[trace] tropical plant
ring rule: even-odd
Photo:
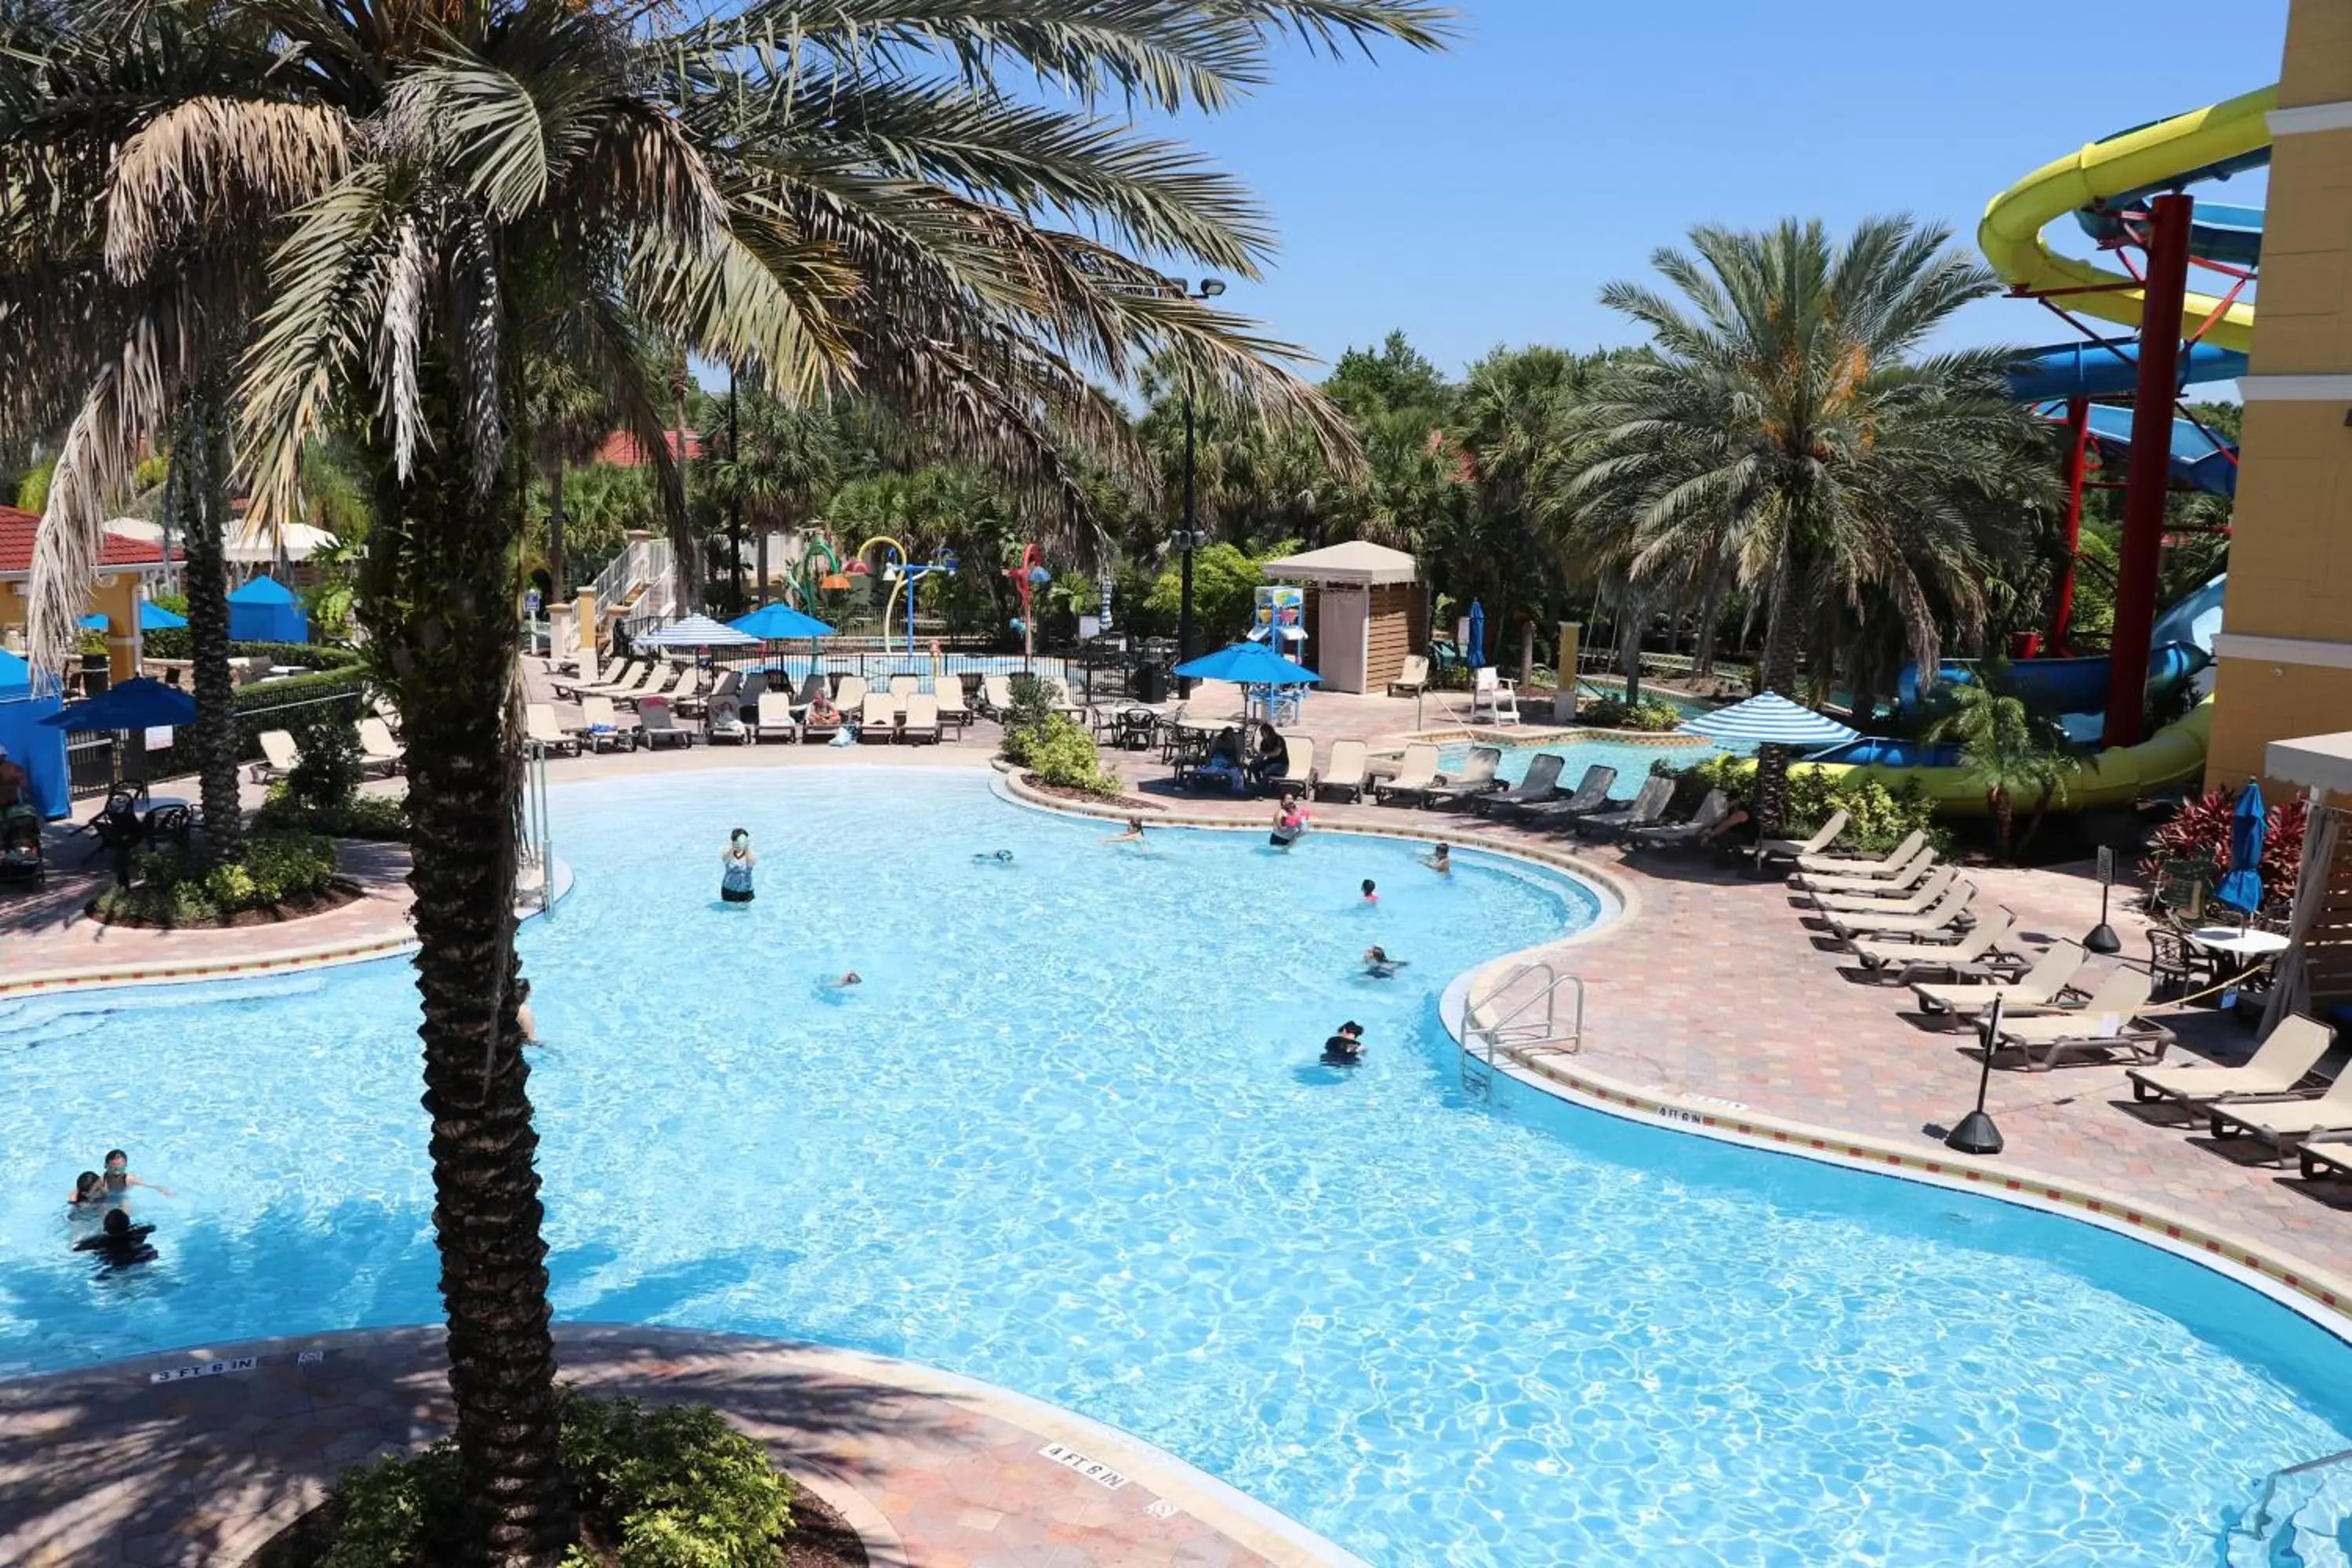
[[[513,903],[520,765],[514,635],[526,367],[543,358],[587,364],[669,481],[662,427],[677,387],[647,373],[649,342],[727,364],[793,402],[854,388],[990,476],[1082,565],[1099,547],[1073,454],[1127,475],[1145,463],[1113,386],[1156,355],[1200,388],[1296,423],[1334,464],[1353,460],[1346,423],[1248,323],[1168,288],[1164,263],[1255,276],[1272,235],[1240,187],[1179,146],[1137,131],[1131,110],[1213,111],[1262,78],[1286,34],[1327,53],[1387,37],[1432,47],[1443,13],[1426,0],[751,0],[728,6],[499,0],[384,5],[351,0],[150,0],[135,6],[12,6],[0,20],[0,146],[17,303],[39,271],[69,283],[71,341],[96,343],[69,377],[11,377],[8,428],[73,415],[49,507],[100,516],[146,434],[185,421],[173,452],[205,454],[187,489],[207,517],[226,483],[226,370],[236,366],[240,458],[257,524],[297,514],[300,453],[331,427],[352,440],[376,499],[359,614],[405,725],[423,1052],[467,1554],[509,1565],[554,1563],[575,1534],[560,1449],[531,1106],[516,1011]],[[269,249],[266,269],[214,264],[203,246],[225,227]],[[53,352],[21,311],[0,315],[0,341],[28,363]],[[118,237],[124,255],[153,257],[133,288],[108,269]],[[51,605],[39,615],[58,647],[72,617]]]
[[[2167,821],[2158,826],[2150,837],[2150,852],[2137,868],[2144,886],[2159,888],[2167,867],[2180,864],[2205,866],[2215,879],[2231,866],[2231,845],[2237,799],[2234,793],[2217,789],[2183,801]],[[2264,849],[2259,867],[2263,882],[2263,911],[2282,918],[2291,913],[2298,886],[2308,817],[2308,803],[2298,794],[2266,808]]]
[[[1993,826],[1996,853],[2004,862],[2011,859],[2015,804],[2021,796],[2032,799],[2037,828],[2057,787],[2078,765],[2077,755],[2060,725],[2017,697],[2000,692],[1999,666],[1984,670],[1980,680],[1947,687],[1941,697],[1947,710],[1927,729],[1927,739],[1958,745],[1960,768],[1984,793]]]
[[[1568,546],[1617,552],[1631,581],[1687,572],[1694,562],[1735,562],[1737,583],[1763,602],[1769,616],[1761,688],[1793,696],[1800,660],[1826,605],[1881,592],[1902,610],[1914,659],[1933,668],[1948,626],[1981,621],[1986,606],[1980,560],[2022,525],[2001,488],[2035,440],[2029,413],[2007,398],[2003,374],[2015,351],[1975,348],[1925,355],[1922,343],[1956,310],[1998,287],[1991,273],[1950,247],[1945,228],[1876,218],[1833,243],[1820,223],[1788,222],[1762,234],[1701,226],[1691,237],[1695,255],[1665,248],[1652,258],[1680,300],[1634,282],[1609,285],[1602,301],[1652,331],[1648,353],[1622,357],[1604,371],[1579,417],[1579,447],[1547,505]],[[1776,746],[1762,756],[1758,819],[1776,829],[1786,815],[1788,753]]]
[[[1194,552],[1193,594],[1195,621],[1209,647],[1242,637],[1251,626],[1257,589],[1267,584],[1262,563],[1291,553],[1297,547],[1295,540],[1279,540],[1253,550],[1221,542]],[[1175,616],[1181,600],[1181,582],[1178,566],[1172,560],[1162,568],[1147,598],[1147,607],[1159,616]]]

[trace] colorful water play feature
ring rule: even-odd
[[[1285,857],[1247,834],[1152,830],[1142,847],[1105,843],[1106,826],[1013,806],[968,773],[849,769],[665,773],[555,791],[578,891],[520,937],[544,1048],[534,1068],[556,1307],[563,1316],[808,1338],[915,1359],[1060,1404],[1151,1439],[1379,1564],[2210,1562],[2223,1516],[2266,1471],[2352,1442],[2352,1349],[2268,1297],[2172,1254],[2054,1215],[1615,1120],[1521,1087],[1467,1101],[1437,997],[1469,965],[1608,917],[1602,896],[1570,878],[1465,850],[1441,879],[1403,842],[1317,831]],[[0,1010],[0,1138],[22,1167],[0,1205],[0,1372],[23,1373],[254,1335],[433,1321],[438,1307],[410,976],[398,961],[261,983],[45,996]],[[75,1171],[117,1143],[177,1196],[137,1195],[163,1258],[135,1276],[100,1280],[71,1251],[60,1205]],[[762,846],[761,900],[730,909],[716,900],[717,845],[740,825]],[[1352,1018],[1370,1044],[1361,1068],[1320,1066],[1318,1043]],[[1373,981],[1360,958],[1375,942],[1409,967]]]

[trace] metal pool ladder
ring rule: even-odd
[[[1524,1061],[1532,1055],[1554,1051],[1577,1052],[1581,1047],[1586,985],[1580,975],[1558,971],[1549,960],[1537,959],[1522,963],[1494,991],[1499,994],[1530,975],[1542,975],[1543,986],[1497,1019],[1486,1023],[1475,1022],[1475,999],[1465,1002],[1460,1074],[1461,1088],[1473,1099],[1490,1100],[1497,1058]],[[1571,1005],[1564,1030],[1561,1026],[1561,992],[1568,989]]]

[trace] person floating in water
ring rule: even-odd
[[[1453,869],[1449,846],[1442,844],[1435,845],[1429,855],[1423,858],[1423,864],[1442,876],[1451,877]]]
[[[155,1228],[151,1225],[131,1225],[129,1214],[118,1207],[107,1213],[101,1232],[75,1242],[74,1250],[98,1253],[100,1268],[112,1272],[156,1259],[156,1249],[145,1240]]]
[[[749,904],[754,898],[754,870],[757,859],[748,831],[739,827],[731,833],[728,847],[722,857],[721,900],[730,903]]]
[[[1001,848],[992,852],[980,852],[973,855],[972,859],[975,864],[1011,864],[1014,859],[1014,854],[1009,849]]]
[[[1377,905],[1380,900],[1375,882],[1373,879],[1364,879],[1360,885],[1361,902],[1366,905]]]
[[[1374,944],[1363,953],[1364,973],[1370,978],[1382,979],[1393,977],[1409,961],[1394,959],[1386,953],[1384,948]]]
[[[1360,1025],[1351,1020],[1341,1025],[1337,1032],[1324,1042],[1321,1059],[1324,1065],[1349,1067],[1360,1065],[1364,1049],[1363,1032]]]
[[[144,1187],[168,1198],[176,1195],[169,1189],[144,1180],[127,1169],[127,1152],[119,1148],[108,1151],[103,1160],[103,1183],[106,1199],[118,1205],[126,1200],[130,1190],[134,1187]]]
[[[1145,825],[1140,818],[1132,816],[1128,819],[1125,828],[1122,832],[1106,837],[1104,842],[1115,844],[1143,843],[1146,839]]]
[[[843,990],[863,984],[862,976],[853,969],[835,978],[829,978],[825,984],[831,989]]]
[[[1268,839],[1270,846],[1287,850],[1312,826],[1307,812],[1297,793],[1285,792]]]
[[[98,1172],[84,1171],[78,1176],[74,1192],[68,1202],[69,1214],[78,1218],[93,1217],[110,1206],[111,1201],[107,1194],[103,1179]]]

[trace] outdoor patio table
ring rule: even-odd
[[[2246,979],[2250,982],[2263,978],[2250,972],[2258,969],[2266,971],[2273,960],[2293,944],[2286,936],[2274,931],[2219,926],[2201,928],[2185,933],[2188,942],[2233,963],[2239,967],[2249,971]]]

